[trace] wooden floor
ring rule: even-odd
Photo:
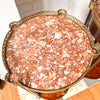
[[[18,91],[16,86],[11,85],[2,81],[1,82],[1,88],[4,88],[0,90],[0,100],[20,100],[19,97]]]
[[[66,100],[100,100],[100,83],[99,83],[95,85],[77,94],[73,96]],[[9,84],[2,81],[2,83],[1,84],[3,89],[0,90],[0,100],[20,100],[19,97],[18,91],[16,86],[13,86]]]
[[[100,81],[99,83],[81,92],[73,96],[66,100],[100,100]]]

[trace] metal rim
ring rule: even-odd
[[[56,16],[60,14],[64,14],[65,18],[67,18],[71,20],[79,26],[80,26],[82,30],[86,33],[90,41],[90,44],[93,49],[97,50],[97,55],[98,53],[98,49],[94,47],[94,41],[92,36],[90,32],[86,26],[80,21],[76,18],[72,16],[67,14],[67,12],[63,9],[61,9],[57,11],[45,11],[34,14],[30,16],[28,16],[24,18],[17,22],[14,22],[10,23],[9,28],[10,26],[10,30],[7,34],[4,40],[2,48],[2,57],[4,65],[6,68],[9,74],[9,78],[11,73],[10,70],[7,65],[6,56],[6,48],[8,40],[13,32],[12,27],[21,25],[22,24],[30,19],[41,16],[46,16],[51,15]],[[59,89],[51,90],[43,90],[30,88],[24,85],[19,82],[15,82],[12,84],[16,84],[23,88],[27,89],[27,90],[43,93],[52,93],[60,91],[62,91],[69,88],[77,83],[86,75],[89,70],[93,60],[95,53],[91,58],[88,66],[87,67],[86,71],[83,73],[81,77],[71,84],[70,84],[65,87]],[[7,76],[6,79],[8,81],[9,81]]]
[[[100,19],[98,15],[96,10],[97,10],[96,6],[97,4],[97,0],[95,2],[95,4],[92,10],[94,11],[92,13],[93,19],[98,28],[99,30],[100,28]]]

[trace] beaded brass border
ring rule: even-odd
[[[90,43],[91,47],[97,51],[96,55],[99,55],[99,51],[100,47],[99,49],[94,43],[93,37],[92,36],[90,32],[86,26],[80,21],[76,18],[72,16],[67,14],[67,12],[63,9],[61,9],[57,11],[44,11],[28,16],[24,18],[17,22],[16,21],[11,23],[10,22],[9,28],[10,26],[10,30],[7,34],[4,40],[2,48],[2,57],[4,65],[8,72],[8,73],[5,78],[6,81],[10,83],[9,80],[9,78],[11,74],[11,72],[7,65],[6,56],[6,48],[8,40],[13,32],[12,27],[14,26],[18,26],[22,24],[30,19],[41,16],[46,16],[51,15],[56,16],[60,14],[64,14],[65,18],[67,18],[71,20],[82,28],[83,31],[85,31],[90,41]],[[59,89],[51,90],[43,90],[30,88],[17,81],[17,82],[12,83],[12,84],[17,85],[28,91],[32,92],[33,90],[33,92],[48,93],[52,93],[60,91],[62,91],[69,88],[77,83],[86,75],[89,70],[92,63],[93,59],[95,55],[95,53],[91,58],[88,66],[87,67],[86,71],[83,73],[81,77],[71,84],[70,84],[67,86]]]

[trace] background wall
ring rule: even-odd
[[[70,14],[74,16],[84,22],[89,11],[89,6],[88,8],[90,0],[15,0],[16,5],[18,9],[19,13],[21,17],[22,18],[28,15],[30,15],[37,12],[42,11],[51,10],[55,10],[57,11],[59,9],[63,9],[67,10],[68,14]]]

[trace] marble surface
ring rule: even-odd
[[[17,21],[20,20],[20,16],[23,17],[27,15],[33,14],[35,12],[43,10],[57,10],[63,8],[61,9],[66,9],[68,13],[76,17],[82,21],[84,22],[86,18],[87,14],[89,10],[88,7],[88,3],[89,5],[90,0],[78,0],[78,3],[77,0],[70,0],[70,3],[69,0],[48,0],[48,3],[47,0],[41,0],[43,1],[42,3],[42,7],[41,4],[40,0],[14,0],[16,1],[12,0],[0,0],[0,13],[1,11],[0,20],[0,41],[1,39],[0,44],[0,78],[3,79],[4,79],[5,75],[7,72],[4,67],[2,60],[2,46],[4,38],[9,29],[9,23],[13,21]],[[78,93],[79,92],[78,89],[82,91],[83,90],[87,88],[91,85],[95,84],[96,80],[95,82],[91,82],[93,81],[91,80],[83,79],[85,80],[80,81],[77,85],[71,88],[70,89],[68,93],[68,94],[66,94],[63,98],[65,97],[66,98],[66,95],[68,95],[67,97],[73,95],[73,94],[76,93],[76,89]],[[21,88],[18,87],[19,93],[21,100],[23,100],[22,98],[24,94],[27,95],[26,98],[26,100],[32,100],[28,98],[32,97],[33,99],[33,96]],[[17,9],[18,7],[18,11]],[[97,82],[99,82],[98,80]],[[62,1],[64,2],[61,2]]]

